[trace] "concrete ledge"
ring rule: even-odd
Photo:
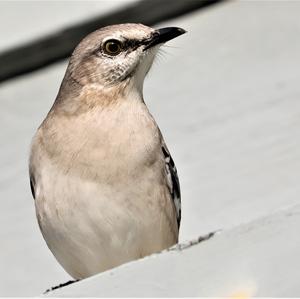
[[[300,259],[296,260],[296,252],[300,252],[300,242],[298,229],[300,222],[300,205],[280,211],[274,214],[223,232],[215,234],[200,240],[178,246],[170,250],[127,264],[58,290],[48,293],[48,297],[168,297],[188,297],[192,296],[203,297],[237,296],[286,297],[300,297],[300,285],[298,279],[300,275]]]

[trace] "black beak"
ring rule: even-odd
[[[187,32],[184,29],[176,27],[168,27],[166,28],[159,29],[154,32],[152,37],[150,39],[146,40],[144,44],[146,45],[144,49],[144,51],[156,45],[167,42],[168,41],[185,33]]]

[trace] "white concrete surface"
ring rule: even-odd
[[[300,145],[299,131],[300,127],[300,67],[300,17],[300,1],[231,1],[157,26],[178,26],[189,30],[187,34],[173,41],[163,49],[168,53],[153,67],[145,84],[145,99],[161,128],[177,166],[181,181],[183,210],[180,240],[185,241],[218,229],[229,231],[223,235],[223,245],[230,252],[231,228],[249,222],[253,223],[253,235],[238,240],[252,246],[249,252],[259,251],[262,247],[266,259],[265,268],[275,265],[277,255],[269,255],[273,250],[267,243],[279,245],[278,250],[285,250],[290,241],[271,236],[272,231],[256,230],[260,225],[255,223],[255,219],[268,219],[268,215],[299,203]],[[0,260],[0,295],[36,295],[42,293],[45,289],[70,279],[54,259],[43,241],[36,222],[27,173],[27,156],[31,137],[53,102],[66,66],[62,63],[0,86],[0,141],[0,196],[2,200],[0,234],[2,245]],[[299,222],[288,221],[281,215],[274,225],[283,232],[289,231],[295,242],[284,252],[290,259],[285,262],[290,265],[299,258],[293,246],[298,246],[299,238],[295,231]],[[282,288],[275,294],[268,289],[268,294],[299,296],[299,289],[295,284],[296,270],[292,269],[290,274],[281,262],[277,272],[282,268],[285,276],[281,277]],[[228,266],[226,259],[206,264],[213,285],[213,276],[221,269]],[[154,275],[149,283],[161,290],[160,297],[168,292],[165,282]],[[262,256],[257,261],[243,248],[245,263],[253,268],[257,267]],[[143,260],[134,265],[135,275],[143,275]],[[216,251],[221,244],[213,238],[205,243]],[[260,290],[266,291],[270,284],[261,279]],[[262,242],[257,249],[250,242],[256,238]],[[76,286],[78,294],[89,296],[82,282],[82,293]],[[174,255],[174,263],[181,263],[182,254]],[[181,274],[185,284],[189,283],[191,275]],[[209,261],[205,249],[200,258]],[[238,272],[240,262],[234,266]],[[226,293],[221,284],[219,290]],[[193,270],[193,263],[191,258],[190,266]],[[195,248],[195,259],[198,252]]]
[[[299,202],[300,186],[298,182],[300,173],[300,116],[300,39],[296,38],[300,31],[300,1],[231,1],[201,12],[160,25],[176,25],[187,29],[188,33],[172,43],[176,48],[165,48],[168,54],[152,71],[145,87],[146,98],[163,131],[178,168],[182,187],[183,207],[183,219],[181,233],[181,240],[190,239],[200,234],[237,225],[271,213],[284,206],[292,205]]]
[[[34,1],[1,0],[0,3],[0,34],[1,38],[0,49],[2,51],[40,37],[44,37],[44,35],[54,32],[92,17],[99,16],[99,14],[104,14],[133,2],[137,0],[111,0],[85,1],[81,0],[77,1],[54,1],[50,0]]]
[[[261,297],[292,297],[300,293],[299,279],[300,275],[300,260],[290,258],[297,256],[300,249],[299,231],[295,228],[300,226],[300,204],[290,209],[284,210],[275,214],[246,225],[242,225],[237,228],[219,233],[207,241],[181,250],[174,250],[157,255],[153,255],[142,260],[130,263],[47,294],[50,297],[219,297],[234,297],[238,298]]]

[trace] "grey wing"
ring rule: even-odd
[[[168,181],[168,185],[176,211],[177,220],[178,228],[179,230],[181,218],[181,196],[179,180],[176,167],[172,158],[167,148],[165,143],[163,141],[162,145],[162,149],[164,156],[165,160],[165,164]]]

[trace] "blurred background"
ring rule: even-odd
[[[0,296],[34,296],[40,294],[48,288],[71,279],[57,262],[43,240],[36,221],[33,201],[30,191],[27,165],[31,138],[53,103],[65,71],[70,53],[83,36],[100,27],[114,23],[139,22],[156,27],[177,26],[186,29],[188,33],[172,41],[163,47],[163,55],[153,67],[145,82],[144,97],[152,113],[160,126],[177,167],[181,184],[183,209],[180,241],[184,241],[212,231],[234,227],[299,203],[300,145],[299,131],[300,125],[300,38],[300,1],[209,1],[177,0],[171,1],[103,0],[99,1],[0,1],[0,10],[0,231],[1,246],[0,257]]]

